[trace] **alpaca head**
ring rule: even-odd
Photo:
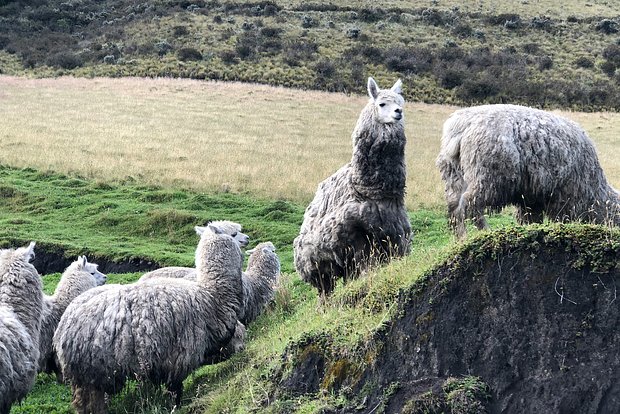
[[[87,272],[91,274],[96,282],[97,286],[100,286],[106,283],[107,277],[106,275],[98,271],[98,265],[93,263],[88,263],[86,256],[79,256],[77,261],[78,263],[78,267]]]
[[[391,89],[380,89],[373,78],[369,76],[367,88],[370,98],[370,102],[374,105],[376,116],[376,120],[381,123],[389,124],[403,121],[403,111],[404,99],[402,96],[402,83],[400,79],[393,85]]]
[[[221,220],[219,221],[212,221],[209,223],[215,226],[223,232],[231,236],[239,245],[242,248],[246,247],[249,243],[249,236],[241,232],[242,228],[241,224],[225,220]],[[206,227],[196,226],[196,231],[199,236],[203,233]]]

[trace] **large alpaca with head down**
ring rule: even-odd
[[[328,294],[334,289],[335,281],[339,278],[346,280],[355,277],[372,265],[408,254],[410,250],[411,229],[404,203],[406,176],[406,169],[404,155],[406,138],[404,130],[402,84],[399,79],[391,89],[380,90],[373,78],[368,78],[369,102],[362,111],[352,135],[353,152],[351,161],[319,185],[314,199],[306,209],[299,236],[294,240],[294,258],[295,266],[302,279],[317,288],[321,294]]]

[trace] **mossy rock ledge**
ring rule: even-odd
[[[620,230],[599,226],[558,224],[509,228],[483,233],[456,247],[449,259],[432,269],[400,296],[397,311],[370,341],[347,350],[334,348],[323,334],[291,344],[284,357],[285,364],[278,376],[277,398],[320,393],[342,396],[335,405],[326,407],[322,412],[389,413],[608,413],[620,411],[620,300],[617,295],[620,284]]]

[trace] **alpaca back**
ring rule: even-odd
[[[441,149],[437,164],[445,181],[456,178],[462,188],[469,185],[476,189],[485,186],[475,195],[481,203],[492,209],[497,209],[509,204],[520,204],[524,200],[535,206],[540,205],[552,219],[577,218],[588,211],[597,202],[609,200],[613,189],[609,185],[597,157],[594,144],[580,126],[565,118],[541,110],[513,105],[485,105],[456,111],[445,123]]]

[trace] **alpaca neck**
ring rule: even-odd
[[[402,123],[388,124],[369,123],[367,127],[355,131],[353,136],[354,150],[350,165],[352,169],[351,181],[356,191],[366,197],[374,199],[392,199],[403,200],[406,178],[406,169],[404,155],[406,140]]]

